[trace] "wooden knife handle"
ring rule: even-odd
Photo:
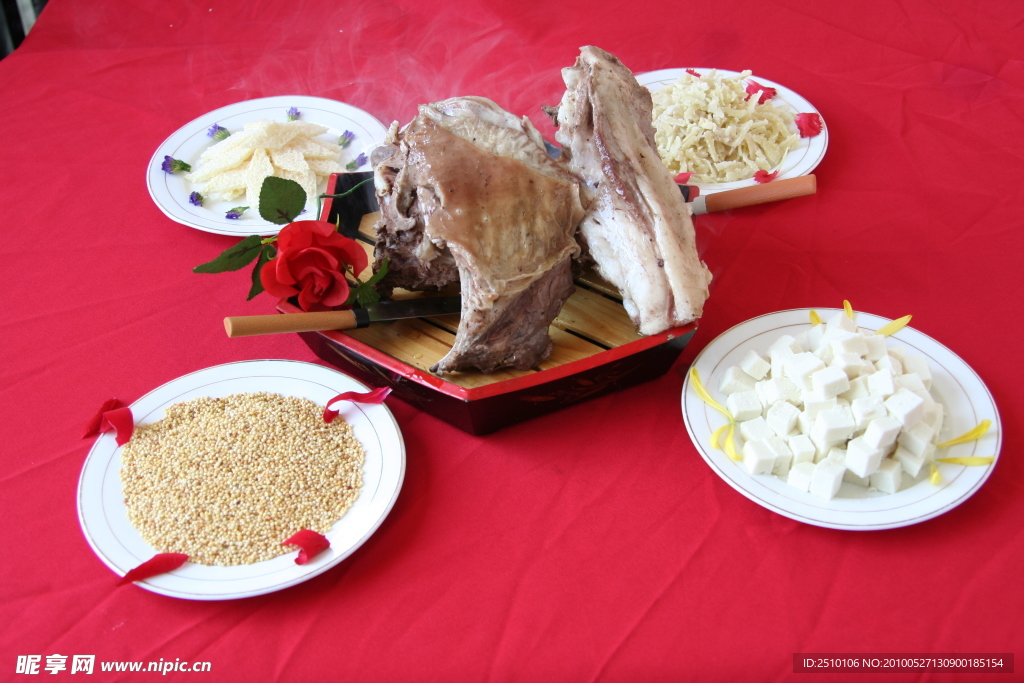
[[[311,312],[249,316],[228,317],[224,319],[225,329],[229,338],[258,335],[295,332],[305,332],[327,330],[342,330],[356,328],[358,324],[354,310],[340,310],[338,311]]]
[[[708,213],[814,194],[816,190],[816,177],[811,174],[718,193],[708,194],[704,197]]]

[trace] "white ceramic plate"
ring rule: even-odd
[[[364,487],[355,503],[327,534],[332,546],[303,566],[295,564],[296,551],[253,565],[218,567],[187,563],[178,569],[136,583],[139,587],[168,596],[199,600],[225,600],[260,595],[295,585],[326,571],[348,557],[374,533],[394,505],[403,481],[405,469],[405,447],[398,425],[387,406],[339,402],[340,416],[349,422],[365,450]],[[310,363],[281,360],[255,360],[215,366],[180,377],[150,392],[131,405],[136,424],[150,424],[162,418],[164,409],[174,403],[205,396],[222,397],[237,393],[264,391],[305,398],[322,405],[342,391],[368,391],[365,386],[340,372]],[[116,445],[113,431],[98,437],[84,464],[78,488],[78,513],[83,532],[94,551],[107,566],[121,576],[157,553],[142,538],[127,519],[119,475],[121,448]]]
[[[786,156],[776,179],[780,180],[810,174],[823,158],[828,144],[828,130],[822,117],[822,130],[819,135],[808,138],[801,138],[797,147]],[[804,98],[784,86],[753,74],[750,79],[762,85],[775,88],[778,94],[771,100],[775,106],[793,113],[820,113]],[[643,73],[636,76],[638,82],[653,92],[679,79],[686,73],[686,69],[678,68]],[[756,180],[748,180],[720,183],[706,183],[692,182],[688,184],[698,185],[702,194],[706,194],[756,185]],[[738,72],[717,70],[718,74],[724,77],[739,76]],[[709,73],[712,69],[696,68],[695,71],[702,75]]]
[[[240,219],[226,219],[226,212],[236,206],[245,204],[244,197],[228,202],[206,200],[200,208],[189,203],[189,196],[195,188],[180,173],[170,174],[162,170],[164,156],[170,156],[195,166],[202,152],[217,142],[206,134],[215,123],[233,132],[241,130],[246,123],[266,119],[285,122],[289,108],[296,107],[300,112],[300,120],[323,125],[330,130],[320,138],[334,144],[347,129],[355,134],[353,142],[342,152],[341,163],[343,167],[361,153],[368,154],[385,139],[386,129],[381,122],[366,112],[347,104],[322,98],[303,96],[279,96],[239,102],[210,112],[188,123],[173,134],[156,150],[147,169],[147,187],[155,203],[172,220],[203,231],[244,237],[255,234],[266,236],[277,234],[282,226],[265,221],[254,211],[246,211]],[[307,198],[307,215],[315,220],[317,198]],[[368,171],[370,166],[365,165],[358,170]]]
[[[937,464],[943,480],[936,486],[929,481],[927,468],[909,484],[905,476],[902,489],[891,496],[844,481],[837,497],[828,501],[794,489],[778,476],[751,476],[742,465],[709,445],[712,432],[727,422],[723,416],[698,398],[687,373],[682,396],[684,423],[696,447],[713,470],[739,492],[762,506],[793,519],[813,525],[846,530],[873,530],[901,527],[931,519],[959,505],[977,491],[996,466],[965,466],[941,463]],[[987,418],[993,423],[988,433],[977,441],[941,449],[936,457],[999,456],[1003,431],[992,395],[974,371],[948,348],[908,326],[888,338],[889,347],[900,346],[926,357],[933,376],[931,394],[947,408],[941,439],[947,440],[968,431]],[[810,327],[808,308],[766,314],[735,326],[711,342],[693,362],[707,391],[724,406],[724,397],[717,391],[725,371],[738,363],[749,348],[764,355],[768,347],[783,334],[796,335]],[[858,311],[856,321],[861,328],[875,331],[890,320]],[[836,313],[837,309],[816,309],[824,321]]]

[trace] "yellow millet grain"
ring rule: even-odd
[[[165,418],[151,425],[138,427],[121,454],[121,481],[129,520],[145,540],[159,552],[185,553],[193,563],[224,566],[250,564],[296,550],[280,543],[302,528],[326,534],[356,500],[362,487],[364,452],[350,425],[339,417],[330,424],[323,422],[323,408],[309,400],[262,392],[184,401],[166,408]]]

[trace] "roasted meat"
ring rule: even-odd
[[[642,333],[649,336],[700,317],[711,275],[696,253],[694,230],[690,213],[673,178],[659,156],[654,139],[651,95],[616,57],[594,46],[583,47],[575,65],[562,70],[566,91],[553,117],[558,127],[556,137],[573,173],[579,177],[587,212],[580,226],[580,240],[602,276],[620,290],[625,308]]]
[[[573,234],[583,215],[577,178],[547,155],[541,136],[526,118],[519,119],[485,98],[461,97],[419,107],[419,114],[401,130],[393,124],[384,147],[374,152],[375,184],[383,215],[377,225],[376,263],[389,259],[388,274],[380,283],[385,294],[392,288],[429,289],[460,280],[463,313],[452,350],[431,369],[439,373],[473,369],[489,372],[502,367],[533,368],[551,353],[549,325],[573,290],[570,262],[579,249]]]

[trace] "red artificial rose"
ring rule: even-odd
[[[349,266],[356,275],[366,268],[368,260],[365,251],[357,242],[338,233],[333,224],[325,221],[298,221],[285,226],[278,235],[276,257],[265,264],[260,272],[260,280],[265,290],[273,296],[287,298],[297,295],[300,307],[305,311],[323,311],[341,305],[348,299],[350,290],[345,274]]]

